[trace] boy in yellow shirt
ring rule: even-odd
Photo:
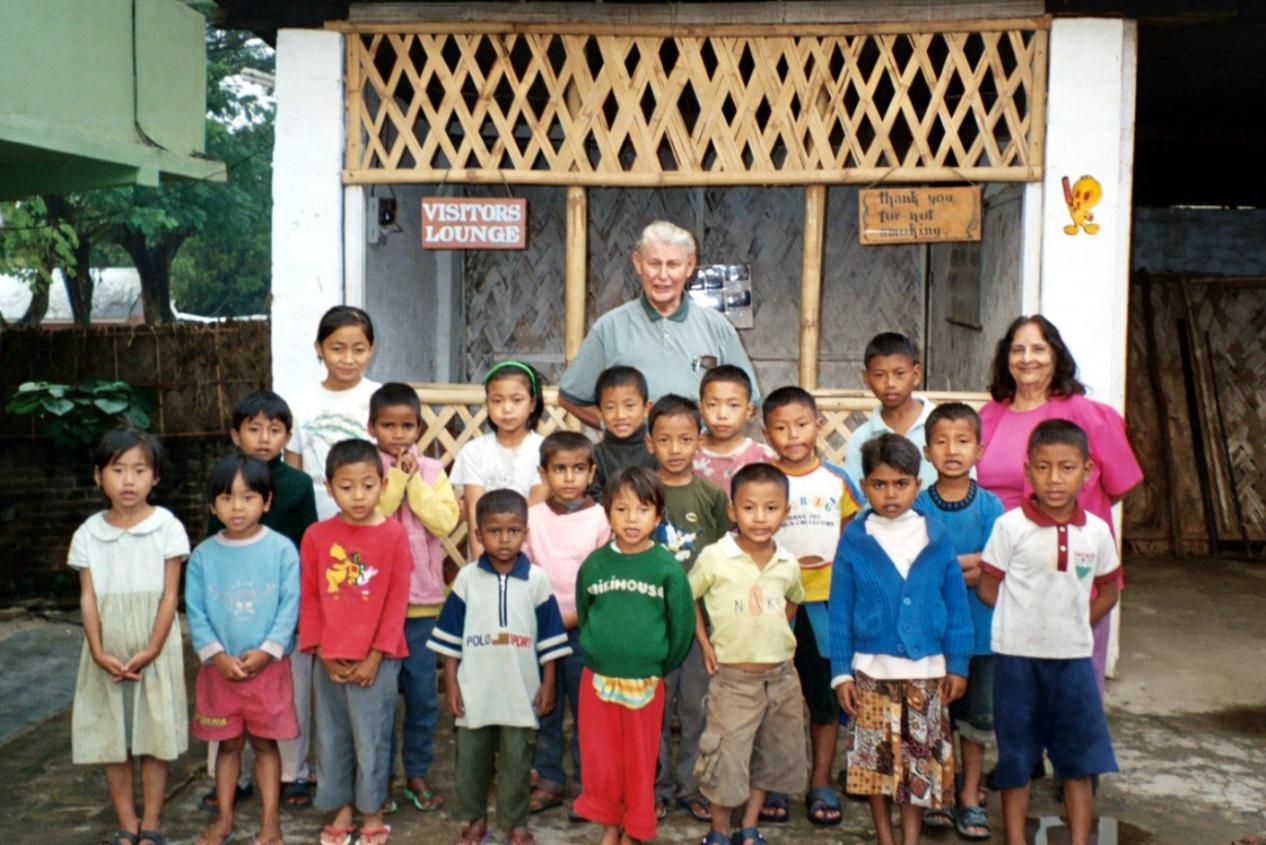
[[[696,602],[696,633],[709,679],[706,725],[695,770],[702,794],[711,802],[711,830],[703,840],[704,845],[730,845],[730,818],[735,807],[743,807],[742,821],[734,845],[760,845],[765,841],[756,826],[768,791],[802,792],[808,783],[800,683],[792,660],[797,642],[789,624],[804,596],[798,560],[773,538],[788,510],[789,483],[786,474],[767,463],[754,463],[740,469],[732,478],[732,501],[727,514],[738,530],[704,549],[688,576]]]

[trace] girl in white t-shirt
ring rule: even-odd
[[[381,384],[363,377],[374,353],[374,328],[369,316],[363,309],[345,305],[332,307],[323,316],[318,326],[315,349],[327,371],[327,376],[312,392],[292,398],[291,404],[294,414],[293,434],[285,453],[287,463],[307,473],[313,481],[318,517],[325,520],[339,511],[325,486],[325,462],[331,446],[340,441],[355,438],[371,440],[367,429],[370,397]]]
[[[460,450],[453,464],[450,480],[453,485],[463,488],[463,510],[469,526],[475,526],[475,505],[486,490],[511,489],[528,498],[530,505],[544,500],[548,492],[538,470],[540,463],[539,447],[543,439],[535,430],[544,410],[540,374],[531,366],[520,361],[508,360],[495,364],[483,378],[488,425],[494,430],[469,442]],[[469,559],[476,560],[484,550],[474,531],[469,531]]]

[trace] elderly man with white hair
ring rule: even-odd
[[[753,399],[758,399],[754,370],[734,328],[722,314],[713,309],[692,303],[683,291],[696,266],[696,243],[691,233],[667,221],[656,221],[645,227],[631,258],[642,284],[642,295],[604,314],[595,322],[561,380],[559,397],[564,408],[593,427],[601,427],[594,387],[599,374],[610,366],[625,365],[637,368],[646,377],[650,401],[671,393],[698,400],[700,380],[707,369],[724,364],[736,365],[748,373],[753,385]]]

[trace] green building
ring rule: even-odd
[[[0,201],[32,195],[131,184],[153,186],[170,177],[223,181],[224,165],[205,156],[205,18],[178,0],[0,0]]]

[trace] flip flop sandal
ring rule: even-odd
[[[563,793],[539,788],[534,789],[529,798],[529,813],[534,815],[562,805],[564,801]]]
[[[813,788],[805,795],[805,806],[809,821],[817,827],[835,827],[841,825],[843,815],[841,806],[834,790],[830,786]],[[819,815],[825,810],[834,810],[837,814],[835,818],[823,818]]]
[[[729,835],[715,831],[709,831],[700,841],[700,845],[732,845],[732,840]]]
[[[767,841],[756,826],[751,826],[740,830],[731,835],[731,839],[734,845],[743,845],[744,842],[750,841],[757,845],[767,845]]]
[[[987,813],[982,806],[962,806],[957,809],[955,816],[955,830],[961,838],[972,841],[985,841],[991,839],[991,832]],[[979,832],[971,832],[972,828],[983,829],[983,833]]]
[[[763,823],[786,824],[789,820],[789,806],[786,794],[775,792],[767,792],[763,806],[757,818]],[[770,808],[781,811],[781,813],[771,812]]]
[[[481,819],[471,823],[461,831],[460,845],[481,845],[485,840],[488,834],[487,825],[485,820]]]
[[[510,836],[507,840],[507,845],[535,845],[536,841],[532,833],[523,827],[516,827],[510,832]]]
[[[134,845],[137,841],[137,834],[121,829],[110,834],[102,840],[103,845]]]
[[[707,799],[700,794],[694,795],[677,799],[676,803],[683,808],[697,821],[706,823],[711,822],[710,803]],[[704,808],[701,810],[697,809],[700,807]]]
[[[928,829],[937,830],[951,829],[955,827],[955,816],[953,811],[948,807],[940,807],[938,808],[925,808],[923,812],[923,826]]]
[[[406,786],[404,790],[404,795],[407,801],[419,811],[426,813],[437,811],[444,805],[444,798],[434,789],[426,789],[418,793]]]
[[[353,827],[337,827],[330,825],[323,826],[320,836],[320,845],[352,845],[353,841],[352,836],[354,829]]]
[[[389,841],[392,830],[390,826],[383,825],[383,826],[372,828],[365,827],[361,829],[360,834],[355,841],[355,845],[385,845]]]
[[[280,804],[283,809],[294,812],[306,810],[312,806],[313,800],[314,784],[308,780],[298,779],[283,786],[280,796]]]
[[[163,833],[156,831],[149,831],[142,829],[138,834],[136,840],[138,844],[147,840],[154,845],[167,845],[167,839]]]

